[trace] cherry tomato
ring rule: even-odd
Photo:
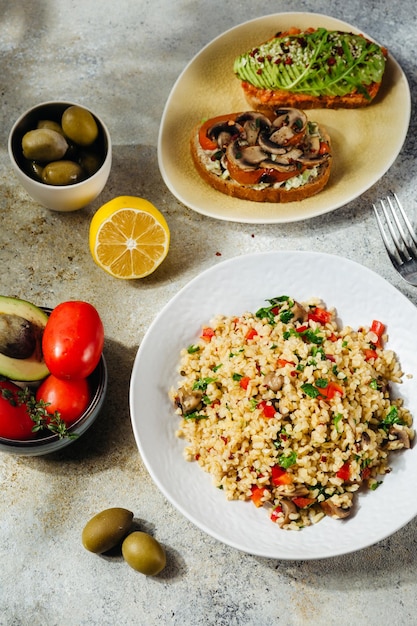
[[[34,423],[30,417],[25,403],[20,403],[19,396],[20,387],[9,381],[0,381],[0,436],[6,438],[16,440],[26,440],[34,437],[32,430]]]
[[[50,373],[58,378],[67,379],[78,379],[88,377],[94,370],[99,362],[102,353],[104,342],[104,327],[97,311],[90,303],[79,301],[68,301],[60,304],[52,311],[47,323],[43,334],[42,345],[44,359]]]
[[[90,397],[90,392],[88,380],[83,378],[70,380],[62,379],[58,378],[53,375],[49,375],[42,383],[37,390],[36,395],[36,401],[42,400],[50,405],[46,407],[47,412],[52,415],[57,411],[67,426],[71,424],[80,417],[89,405]]]
[[[260,183],[263,177],[267,177],[269,182],[282,182],[300,174],[304,171],[304,168],[287,172],[281,172],[273,168],[243,169],[233,163],[232,161],[228,160],[227,163],[228,170],[231,177],[242,185],[251,185]]]

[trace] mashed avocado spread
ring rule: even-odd
[[[260,89],[281,90],[314,95],[343,96],[356,90],[368,96],[365,86],[374,83],[380,83],[385,69],[386,56],[380,46],[360,35],[319,28],[315,31],[281,36],[279,34],[270,40],[237,57],[234,63],[234,72],[240,80],[245,81]]]

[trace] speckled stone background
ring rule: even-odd
[[[209,625],[228,626],[398,624],[417,624],[417,532],[415,520],[388,539],[361,552],[324,561],[284,562],[245,555],[200,532],[168,503],[151,480],[139,456],[131,429],[128,402],[129,380],[135,353],[156,312],[187,282],[207,267],[227,258],[249,252],[281,249],[322,251],[343,255],[377,271],[417,304],[417,291],[401,280],[390,265],[375,226],[371,203],[390,188],[399,192],[412,217],[417,215],[416,123],[415,118],[417,5],[411,0],[393,3],[386,0],[294,1],[290,6],[282,1],[164,0],[142,1],[44,0],[0,1],[0,294],[20,297],[50,308],[67,299],[87,299],[100,310],[106,330],[105,353],[109,368],[108,397],[100,418],[86,435],[64,451],[41,458],[20,458],[0,453],[0,622],[1,626]],[[179,73],[202,47],[226,29],[264,14],[303,10],[328,14],[354,24],[385,44],[404,69],[412,91],[413,107],[411,127],[403,149],[388,173],[363,196],[331,214],[303,222],[284,225],[245,225],[211,220],[186,209],[166,189],[157,166],[157,135],[164,104]],[[100,197],[86,209],[72,214],[57,214],[35,204],[18,185],[7,156],[7,135],[15,119],[28,107],[49,99],[71,100],[92,108],[107,122],[114,144],[112,173]],[[168,257],[155,273],[142,281],[125,283],[112,279],[94,265],[87,248],[90,217],[102,203],[122,193],[146,197],[165,213],[173,239]],[[80,542],[81,529],[92,514],[110,506],[124,506],[134,511],[137,523],[165,545],[169,564],[160,576],[149,579],[133,571],[118,557],[98,557],[85,551]],[[410,485],[410,497],[417,498],[415,485]]]

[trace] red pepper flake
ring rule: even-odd
[[[261,68],[259,69],[258,69],[256,73],[259,75],[262,75],[263,72]]]
[[[330,67],[335,65],[336,63],[336,59],[335,61],[334,57],[330,57],[327,61],[327,63]]]
[[[324,455],[322,455],[320,460],[322,461],[320,462],[324,462],[323,463],[327,461],[327,457]]]
[[[287,57],[284,62],[286,66],[287,65],[292,65],[293,63],[293,59],[291,57]]]
[[[222,256],[222,253],[218,251],[214,254],[219,257],[220,256]]]
[[[332,362],[336,362],[336,360],[334,356],[335,355],[327,354],[326,355],[325,354],[326,358],[326,359],[331,361]]]
[[[297,372],[296,370],[292,370],[290,373],[290,374],[292,377],[296,377],[297,376]]]
[[[364,481],[365,480],[369,479],[371,475],[371,471],[369,467],[367,467],[363,469],[361,473],[361,477]]]
[[[221,436],[221,439],[224,443],[225,444],[227,445],[228,442],[228,438],[227,437]]]
[[[195,460],[198,461],[201,455],[198,453],[195,455]]]

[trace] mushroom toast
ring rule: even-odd
[[[198,173],[209,184],[222,193],[242,199],[260,202],[283,202],[300,201],[321,191],[328,182],[332,160],[330,139],[326,131],[315,122],[309,121],[303,111],[293,108],[280,108],[272,112],[263,113],[254,111],[227,114],[212,118],[194,128],[191,140],[191,154]]]
[[[329,31],[324,28],[310,29],[303,32],[296,28],[292,28],[288,32],[276,34],[273,38],[246,52],[235,59],[234,72],[241,83],[244,94],[251,107],[258,109],[272,109],[278,106],[295,106],[303,108],[356,108],[368,105],[373,101],[379,90],[384,73],[387,55],[386,49],[360,35],[338,31]]]

